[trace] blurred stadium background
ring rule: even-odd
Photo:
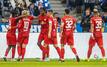
[[[53,9],[56,14],[59,24],[59,26],[61,22],[60,18],[64,15],[64,10],[65,8],[69,8],[71,11],[71,15],[72,15],[77,18],[78,21],[76,27],[76,32],[82,32],[88,32],[89,28],[88,30],[87,28],[90,26],[86,24],[84,24],[88,26],[84,27],[85,26],[81,24],[85,22],[81,20],[84,19],[86,16],[85,12],[89,7],[90,9],[90,15],[94,14],[92,12],[94,8],[97,8],[101,14],[102,17],[104,21],[103,27],[103,31],[106,32],[107,32],[107,0],[0,0],[0,32],[6,32],[6,30],[4,26],[4,25],[6,26],[7,25],[8,27],[8,23],[7,24],[5,23],[5,24],[1,22],[7,22],[9,22],[5,19],[9,18],[10,14],[10,10],[11,12],[14,8],[16,12],[17,10],[17,12],[20,16],[22,10],[25,9],[29,9],[31,15],[38,16],[39,14],[39,10],[41,7],[45,7],[47,9]],[[32,26],[33,31],[30,32],[39,32],[38,29],[39,28],[38,25],[34,24],[38,21],[36,20],[34,20]],[[84,30],[86,27],[86,30],[84,31]],[[58,31],[60,31],[59,29]]]

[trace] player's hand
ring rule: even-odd
[[[93,33],[92,35],[91,33],[91,37],[94,39]]]
[[[11,28],[12,27],[8,27],[7,30],[9,31]]]
[[[46,23],[42,21],[41,24],[45,24]]]
[[[49,38],[51,38],[51,34],[49,32],[48,37]]]

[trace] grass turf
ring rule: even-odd
[[[29,59],[25,60],[24,62],[9,62],[11,61],[4,62],[2,59],[0,62],[0,67],[107,67],[107,61],[104,62],[99,60],[94,60],[88,61],[90,62],[84,61],[82,60],[81,62],[77,62],[74,60],[67,60],[64,62],[60,62],[56,60],[51,60],[48,62],[41,62],[36,59],[37,60],[31,59],[27,60]]]

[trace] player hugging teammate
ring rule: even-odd
[[[21,18],[25,17],[25,15],[17,16],[17,14],[14,10],[10,12],[12,13],[11,14],[9,20],[9,27],[6,29],[8,30],[6,35],[7,43],[8,46],[5,52],[5,55],[3,59],[6,61],[8,60],[6,59],[8,54],[12,47],[12,59],[10,60],[14,60],[15,52],[16,45],[17,41],[16,34],[17,24],[17,20],[21,19]]]

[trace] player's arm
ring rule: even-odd
[[[14,19],[18,20],[27,16],[30,16],[28,15],[21,15],[17,17]]]
[[[51,34],[52,28],[52,22],[53,21],[49,20],[49,27],[48,38],[51,38]]]
[[[36,16],[33,16],[33,14],[30,19],[33,20],[37,20],[40,19]],[[34,22],[37,24],[39,24],[39,22]]]
[[[94,21],[91,20],[90,30],[92,38],[93,37],[94,38],[93,34],[94,28],[94,24],[92,22]]]
[[[94,24],[92,23],[92,19],[91,22],[91,26],[90,24],[91,28],[90,26],[90,32],[93,33],[94,29]]]
[[[33,16],[33,18],[37,20],[39,18],[37,16]]]
[[[64,22],[62,20],[60,28],[60,37],[61,37],[63,32]]]
[[[9,26],[8,29],[8,30],[17,28],[17,26],[12,26],[14,27]]]

